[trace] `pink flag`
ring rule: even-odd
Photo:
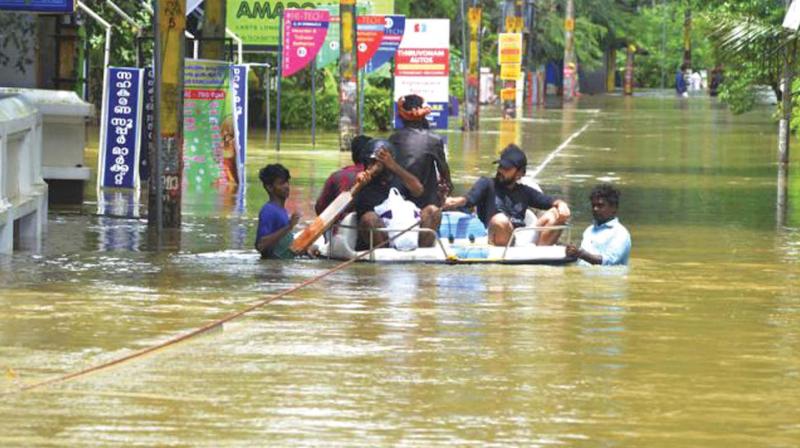
[[[301,9],[285,9],[284,14],[283,47],[282,76],[289,77],[306,66],[314,59],[324,42],[328,29],[330,15],[327,10]]]

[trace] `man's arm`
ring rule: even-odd
[[[295,227],[299,221],[300,217],[300,213],[293,213],[291,216],[290,221],[287,225],[275,231],[260,238],[256,243],[256,249],[261,253],[272,253],[272,251],[281,239]]]
[[[601,255],[596,255],[588,252],[575,246],[570,244],[566,246],[566,254],[568,257],[572,257],[580,259],[585,261],[593,265],[598,265],[603,264],[603,259]]]
[[[424,193],[424,187],[418,178],[399,165],[392,156],[390,152],[382,148],[377,155],[377,160],[383,164],[388,170],[397,175],[413,197],[419,197]]]
[[[450,210],[465,207],[472,207],[481,202],[484,195],[488,193],[491,181],[489,178],[481,177],[472,186],[465,196],[447,197],[443,205],[443,210]]]

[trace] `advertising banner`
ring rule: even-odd
[[[235,117],[235,100],[231,82],[231,67],[224,62],[187,59],[185,65],[184,118],[184,177],[187,191],[204,191],[215,185],[225,183],[229,185],[238,184],[240,178],[236,136],[237,121]]]
[[[329,24],[329,12],[325,10],[319,10],[287,9],[284,14],[283,53],[282,77],[289,77],[306,66],[313,60],[324,43]]]
[[[0,10],[21,11],[37,13],[46,13],[50,14],[57,13],[69,14],[74,12],[75,8],[75,0],[0,0]]]
[[[507,63],[514,64],[522,64],[522,33],[500,33],[498,36],[498,63],[502,65]]]
[[[501,64],[501,69],[500,78],[503,80],[518,80],[521,76],[521,64],[511,63]]]
[[[326,0],[297,0],[293,1],[273,0],[227,0],[226,26],[243,40],[245,49],[251,51],[264,51],[277,49],[279,36],[279,21],[282,13],[288,8],[303,9],[319,9],[324,5],[334,5],[338,8],[338,1]],[[359,15],[364,11],[368,14],[394,14],[394,0],[358,0]]]
[[[139,171],[139,176],[141,181],[145,181],[149,180],[150,172],[149,159],[151,151],[155,151],[154,130],[154,116],[155,106],[154,102],[155,90],[155,80],[152,67],[146,67],[143,73],[143,113],[141,131],[141,151]]]
[[[401,43],[405,29],[405,16],[401,15],[386,15],[384,19],[384,26],[383,37],[377,51],[367,63],[365,69],[365,73],[372,73],[391,60],[395,55]]]
[[[395,58],[395,96],[398,97],[413,93],[422,96],[433,111],[428,117],[432,128],[446,128],[448,124],[449,80],[449,42],[450,24],[448,19],[406,19],[405,31]],[[395,128],[402,128],[402,122],[395,112]]]
[[[384,16],[374,15],[359,15],[357,18],[357,67],[359,70],[364,68],[378,50],[383,39],[384,31]]]
[[[102,113],[99,157],[98,184],[99,188],[125,188],[132,189],[140,187],[138,173],[140,152],[140,124],[142,113],[142,69],[128,68],[108,68],[108,81],[104,95]]]
[[[339,56],[340,35],[341,27],[340,29],[339,9],[339,5],[325,5],[318,8],[329,11],[329,22],[328,31],[326,35],[324,44],[320,49],[316,57],[316,68],[323,68],[338,60]]]
[[[232,88],[234,96],[235,113],[234,113],[236,124],[235,130],[237,146],[237,165],[239,173],[244,173],[244,168],[246,160],[247,133],[248,127],[248,110],[247,106],[248,88],[248,79],[249,67],[245,65],[232,65],[231,70]]]

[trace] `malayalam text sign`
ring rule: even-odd
[[[128,68],[109,68],[106,88],[103,101],[99,177],[100,188],[138,188],[139,184],[138,176],[142,106],[142,69]]]

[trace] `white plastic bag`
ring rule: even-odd
[[[391,188],[387,199],[382,203],[375,207],[374,211],[383,219],[385,227],[390,230],[388,232],[389,238],[393,238],[419,221],[419,210],[413,202],[405,200],[396,188]],[[392,246],[398,250],[403,251],[410,251],[415,250],[418,246],[418,233],[415,231],[409,231],[392,240]]]

